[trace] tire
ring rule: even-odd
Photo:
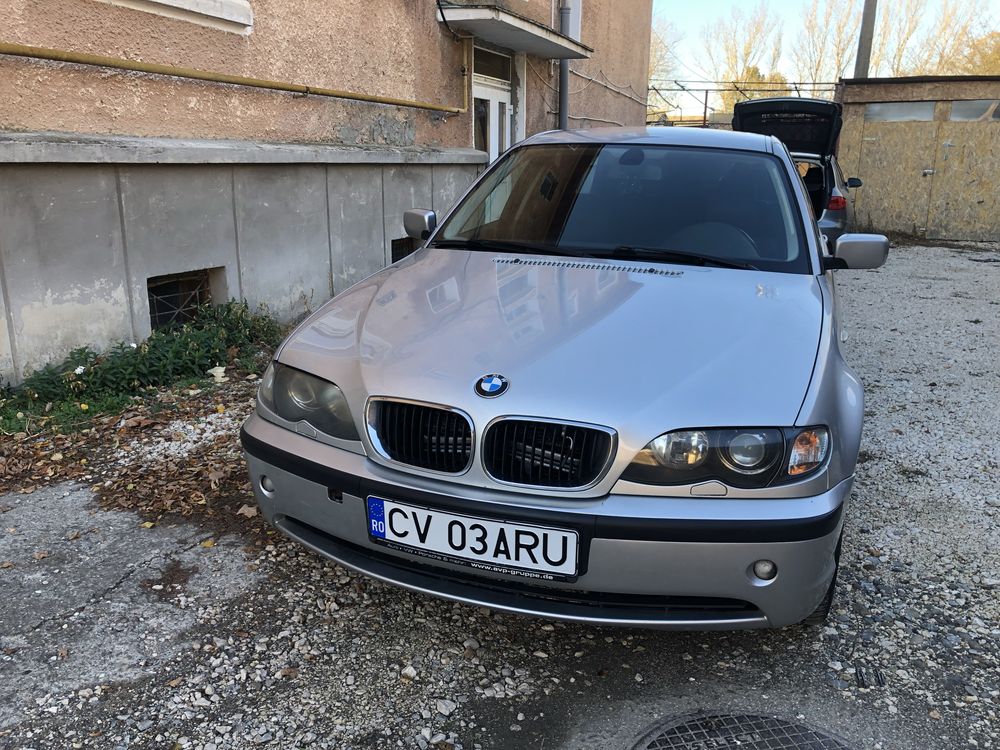
[[[823,599],[814,611],[799,623],[805,627],[812,627],[821,626],[825,624],[832,608],[832,604],[834,599],[843,539],[843,531],[842,529],[835,552],[835,566],[834,573],[827,591]]]

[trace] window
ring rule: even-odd
[[[237,33],[247,34],[252,30],[253,14],[249,0],[97,0],[105,3],[148,12],[168,17],[180,19]]]
[[[418,241],[414,238],[410,237],[405,237],[391,240],[390,250],[391,256],[391,262],[394,263],[412,254],[418,249],[419,245]]]
[[[710,255],[736,261],[742,260],[764,270],[809,273],[810,266],[803,239],[801,219],[794,205],[791,182],[777,159],[764,153],[650,145],[559,144],[522,147],[509,152],[460,204],[436,237],[443,242],[452,242],[499,241],[565,249],[599,257],[614,255],[619,246]]]
[[[175,324],[181,324],[191,321],[194,317],[198,307],[212,304],[211,283],[211,275],[214,271],[223,272],[219,269],[205,269],[183,273],[151,277],[147,279],[147,289],[151,328],[156,329]]]
[[[478,47],[474,48],[474,70],[476,75],[485,76],[504,81],[509,83],[512,79],[511,72],[511,57]]]
[[[968,121],[985,120],[989,119],[990,112],[992,111],[993,119],[1000,119],[997,112],[1000,111],[1000,102],[993,100],[966,100],[964,101],[953,101],[949,119],[952,121]]]
[[[905,121],[933,121],[936,102],[908,102],[874,103],[867,104],[865,110],[865,120],[876,122]]]

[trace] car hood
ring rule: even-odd
[[[647,263],[433,249],[424,249],[349,289],[305,321],[280,349],[278,360],[334,381],[345,391],[360,429],[367,396],[389,396],[453,406],[467,411],[480,431],[490,419],[502,415],[536,416],[605,425],[618,430],[620,445],[639,449],[659,433],[684,427],[793,425],[812,375],[821,330],[822,294],[814,276]],[[477,379],[493,372],[509,378],[510,387],[500,398],[484,399],[473,392]]]
[[[732,122],[733,130],[775,136],[793,152],[799,152],[826,157],[834,153],[842,126],[842,107],[839,103],[825,100],[793,98],[773,98],[744,101],[735,104]]]

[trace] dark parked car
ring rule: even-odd
[[[812,208],[821,232],[827,237],[828,246],[832,249],[841,235],[853,230],[853,198],[848,191],[863,184],[857,177],[845,178],[836,157],[835,152],[842,125],[842,106],[832,101],[788,97],[752,100],[735,104],[732,126],[734,130],[775,136],[785,143],[791,153],[808,192]]]

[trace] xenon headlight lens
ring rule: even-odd
[[[772,468],[781,456],[781,452],[775,449],[777,444],[777,437],[772,431],[764,430],[738,432],[728,440],[725,448],[720,455],[729,468],[737,472],[749,475],[758,474]]]
[[[258,394],[261,403],[283,419],[292,422],[305,421],[317,430],[329,436],[347,440],[360,440],[346,399],[340,387],[331,382],[288,366],[275,363],[265,374]]]
[[[820,468],[826,459],[829,445],[829,430],[824,427],[782,429],[783,428],[718,428],[675,431],[658,436],[639,452],[621,477],[625,480],[657,485],[685,485],[714,480],[737,488],[758,488],[799,479]]]

